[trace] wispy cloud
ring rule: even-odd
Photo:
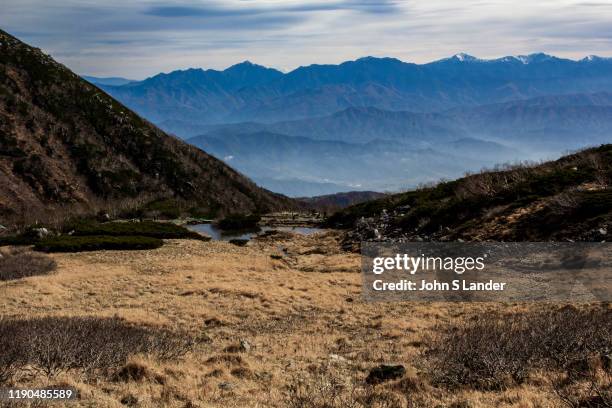
[[[285,70],[312,63],[334,63],[367,55],[396,57],[407,61],[426,62],[464,51],[484,58],[543,51],[577,59],[588,54],[612,55],[612,9],[609,2],[568,0],[466,0],[286,0],[53,0],[1,0],[0,27],[49,52],[78,72],[97,75],[141,78],[158,72],[189,67],[222,68],[246,59]]]
[[[307,13],[325,11],[355,11],[372,14],[384,14],[397,12],[401,10],[394,0],[343,0],[341,1],[307,2],[301,3],[281,2],[277,4],[268,4],[262,3],[258,4],[254,1],[235,4],[210,3],[197,5],[192,4],[172,5],[160,4],[151,6],[144,10],[144,14],[160,17],[206,18],[223,17],[238,17],[271,14]]]

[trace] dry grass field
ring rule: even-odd
[[[411,407],[601,407],[610,395],[609,355],[589,356],[580,376],[570,380],[568,372],[535,366],[520,375],[494,367],[477,383],[462,382],[462,373],[443,373],[450,369],[444,357],[430,358],[437,348],[452,356],[453,345],[439,342],[469,339],[464,325],[486,316],[513,316],[550,309],[561,310],[559,306],[495,304],[365,303],[361,298],[360,256],[340,251],[338,233],[332,232],[313,236],[296,236],[283,232],[239,247],[223,242],[204,242],[192,240],[169,240],[159,249],[143,251],[107,251],[49,255],[58,267],[51,273],[0,282],[3,321],[26,322],[38,317],[72,317],[119,318],[127,324],[191,336],[193,343],[185,353],[171,358],[159,358],[139,347],[117,366],[68,367],[49,374],[31,364],[6,376],[5,383],[22,386],[71,385],[80,391],[80,401],[68,403],[72,407]],[[402,364],[406,369],[402,378],[370,386],[364,381],[370,370],[381,364]],[[590,305],[583,307],[606,328],[610,330],[610,308],[606,305]],[[495,343],[498,326],[476,327],[486,335],[473,341]],[[525,343],[516,346],[516,353],[535,345]],[[455,326],[442,341],[440,331]]]

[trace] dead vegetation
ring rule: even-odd
[[[43,275],[53,272],[56,268],[56,262],[51,258],[42,254],[34,252],[26,248],[2,248],[0,251],[0,281],[14,280],[32,276]]]
[[[53,254],[59,268],[54,274],[0,284],[5,315],[0,347],[7,351],[16,344],[21,357],[4,376],[7,384],[36,387],[65,382],[78,389],[82,397],[73,406],[204,407],[297,407],[334,408],[527,407],[604,407],[609,394],[610,305],[598,305],[564,308],[536,304],[508,305],[477,303],[365,303],[362,299],[358,255],[340,253],[334,232],[317,236],[288,238],[285,233],[252,242],[242,248],[221,241],[173,240],[155,251],[134,252],[124,251]],[[24,349],[39,350],[45,345],[62,346],[62,364],[52,363],[55,359],[30,358]],[[17,339],[41,331],[48,334],[14,343],[6,339],[9,332]],[[166,349],[187,350],[187,354],[168,355]],[[387,376],[384,366],[399,367]],[[91,316],[82,325],[75,316]],[[316,264],[322,265],[320,270],[309,267]],[[281,253],[281,260],[269,256]],[[107,357],[109,350],[120,351]]]
[[[509,314],[493,313],[458,322],[452,325],[439,327],[433,336],[431,348],[427,353],[433,383],[451,388],[466,386],[476,389],[491,390],[500,390],[523,384],[535,370],[564,374],[570,379],[577,380],[584,376],[595,375],[593,370],[610,368],[610,349],[612,345],[612,310],[606,306],[583,309],[567,306],[560,309]]]
[[[107,376],[114,370],[120,370],[114,375],[119,378],[143,377],[139,370],[131,366],[120,367],[126,363],[129,357],[137,354],[152,355],[162,360],[176,359],[185,355],[194,345],[194,339],[186,335],[172,332],[164,328],[141,327],[130,324],[120,318],[72,317],[41,317],[37,318],[3,318],[0,322],[0,383],[11,383],[30,373],[40,374],[50,378],[56,377],[60,374],[77,370],[91,378],[98,375]]]

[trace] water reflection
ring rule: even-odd
[[[256,229],[258,230],[240,231],[223,231],[219,229],[214,225],[209,223],[204,224],[198,224],[186,226],[195,231],[204,233],[210,236],[214,240],[230,241],[236,239],[245,240],[243,239],[249,240],[255,236],[265,233],[267,231],[274,230],[291,232],[304,235],[309,235],[324,231],[324,229],[312,227],[270,227],[266,226]]]

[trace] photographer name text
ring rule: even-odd
[[[459,279],[448,282],[442,282],[435,280],[430,281],[426,280],[421,280],[417,282],[403,279],[395,282],[386,282],[382,280],[375,280],[372,284],[372,288],[376,291],[502,291],[506,289],[507,283],[490,280],[486,282],[471,282]]]

